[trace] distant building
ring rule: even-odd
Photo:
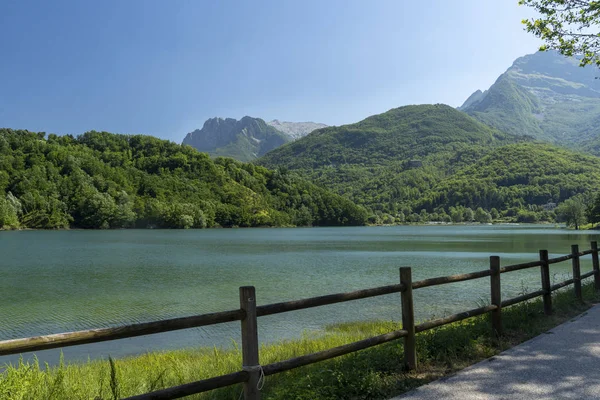
[[[557,204],[552,202],[545,203],[547,204],[542,205],[542,208],[546,211],[550,211],[554,210],[557,206]]]
[[[423,164],[421,160],[409,160],[407,164],[407,167],[410,168],[417,168],[422,167]]]

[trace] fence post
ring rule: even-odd
[[[541,285],[544,292],[543,297],[543,303],[544,311],[545,315],[552,315],[552,300],[551,291],[550,276],[548,260],[548,250],[540,250],[539,255],[541,263]]]
[[[245,316],[241,321],[242,357],[242,369],[249,372],[249,380],[244,383],[244,396],[245,400],[260,400],[260,393],[258,386],[261,374],[261,369],[259,363],[258,332],[257,323],[255,286],[245,286],[239,288],[240,300],[240,308],[245,311]]]
[[[491,304],[497,306],[497,308],[491,312],[492,326],[493,333],[496,338],[500,337],[502,334],[502,326],[501,303],[501,292],[500,269],[500,261],[499,256],[490,256],[490,270],[491,300]]]
[[[595,289],[596,291],[600,291],[600,270],[599,261],[598,246],[597,241],[592,241],[591,244],[592,253],[592,257],[594,276]]]
[[[401,292],[402,314],[402,329],[407,331],[408,335],[404,339],[404,368],[407,370],[413,370],[417,368],[416,349],[415,328],[413,299],[412,286],[412,276],[410,267],[400,267],[400,283],[405,285],[405,289]]]
[[[572,266],[574,286],[574,290],[575,296],[579,301],[583,301],[582,295],[582,291],[580,273],[580,268],[579,249],[578,244],[571,245],[572,253]]]

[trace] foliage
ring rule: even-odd
[[[225,158],[214,160],[188,146],[184,146],[142,135],[121,135],[91,131],[78,137],[49,135],[18,130],[0,129],[0,227],[53,229],[70,227],[85,228],[200,228],[218,226],[229,227],[315,225],[363,225],[366,221],[366,211],[350,201],[284,171],[272,171],[262,167]]]
[[[600,192],[595,197],[591,195],[589,200],[586,203],[586,217],[589,222],[593,224],[597,224],[600,223]]]
[[[517,143],[495,149],[475,163],[458,171],[423,194],[417,205],[431,211],[439,206],[448,207],[459,204],[473,208],[481,207],[486,210],[494,209],[503,211],[506,216],[514,207],[517,211],[512,216],[516,216],[519,210],[542,213],[542,206],[548,203],[560,203],[578,194],[595,192],[600,189],[600,158],[579,154],[547,144],[537,143]]]
[[[582,225],[586,223],[585,204],[579,196],[575,196],[572,198],[567,200],[559,205],[556,210],[557,218],[559,221],[564,222],[569,226],[575,227],[576,231]]]
[[[522,21],[527,31],[544,40],[545,44],[541,46],[540,50],[554,49],[567,56],[581,55],[580,66],[594,64],[600,67],[600,36],[597,30],[600,23],[600,1],[582,0],[519,0],[519,4],[531,7],[541,15],[541,17]]]
[[[15,199],[10,192],[6,197],[7,198],[0,197],[0,228],[8,229],[12,228],[16,228],[19,226],[19,222],[18,217],[21,212],[20,203],[17,199]]]

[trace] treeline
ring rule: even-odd
[[[600,193],[596,194],[589,192],[574,196],[562,203],[560,205],[556,210],[557,219],[561,222],[565,222],[569,226],[579,229],[582,225],[591,224],[591,227],[596,227],[600,222]]]
[[[212,159],[190,147],[143,135],[122,135],[91,131],[77,137],[32,132],[20,130],[0,129],[0,227],[53,229],[72,228],[179,228],[278,226],[327,226],[362,225],[366,223],[367,211],[348,200],[282,170],[273,171],[263,167],[223,158]]]
[[[551,222],[557,221],[566,222],[562,214],[560,215],[553,210],[546,210],[542,207],[538,206],[531,206],[525,209],[517,207],[505,210],[499,211],[495,208],[488,210],[481,207],[475,209],[459,205],[446,208],[438,207],[429,213],[426,209],[414,210],[409,207],[405,206],[398,213],[393,214],[377,211],[370,214],[368,218],[368,223],[373,224],[403,224],[436,222],[445,223],[482,223],[505,222],[528,223]]]

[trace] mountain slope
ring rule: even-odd
[[[454,150],[469,144],[491,145],[513,137],[489,127],[446,105],[436,104],[407,106],[394,109],[382,114],[372,116],[355,124],[320,129],[299,140],[277,149],[271,152],[259,160],[259,164],[275,167],[282,166],[293,169],[304,169],[353,164],[358,165],[384,165],[390,162],[402,161],[413,158],[421,158],[440,151]]]
[[[518,135],[527,135],[568,147],[586,149],[585,143],[596,140],[600,135],[600,80],[596,79],[598,74],[597,68],[579,68],[577,60],[564,57],[555,52],[540,52],[517,59],[509,69],[485,92],[477,91],[467,99],[459,109],[475,117],[483,122],[506,132]]]
[[[78,137],[49,135],[18,130],[0,129],[0,227],[18,227],[50,229],[71,227],[84,228],[127,228],[131,227],[192,228],[219,226],[354,225],[365,224],[366,212],[348,200],[295,176],[226,158],[211,160],[208,156],[189,147],[143,135],[117,135],[104,132],[88,132]]]
[[[327,125],[321,123],[307,122],[297,122],[279,121],[278,119],[267,122],[267,124],[288,135],[291,139],[296,140],[300,138],[305,136],[315,130],[327,127]]]
[[[385,113],[373,116],[355,124],[320,129],[303,138],[274,150],[255,162],[273,168],[281,167],[295,171],[299,174],[350,199],[371,209],[394,213],[404,206],[417,204],[422,195],[457,170],[473,163],[485,155],[489,150],[502,145],[525,139],[506,134],[483,124],[463,113],[445,105],[416,105],[393,109]]]
[[[290,136],[269,125],[259,118],[254,118],[246,116],[239,121],[231,118],[213,118],[206,121],[201,129],[188,133],[183,141],[183,145],[189,145],[200,151],[208,153],[213,156],[221,156],[230,157],[242,161],[250,161],[292,140]]]

